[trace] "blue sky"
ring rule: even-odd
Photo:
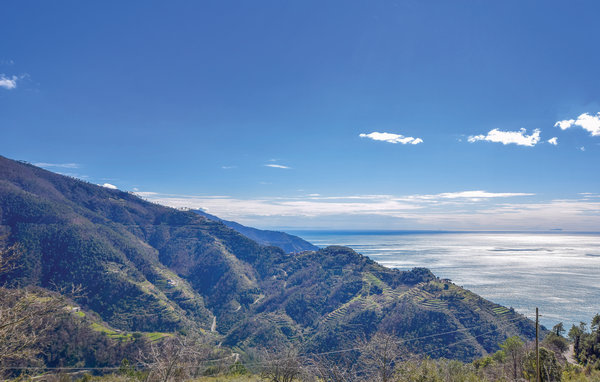
[[[149,2],[9,1],[2,4],[4,17],[0,27],[0,154],[100,184],[108,184],[172,206],[202,208],[221,217],[269,228],[546,229],[600,230],[600,99],[599,2],[506,1],[500,2],[450,1],[202,1]]]

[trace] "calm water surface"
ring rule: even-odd
[[[416,267],[426,267],[442,278],[446,278],[494,302],[510,307],[530,317],[535,316],[535,306],[540,307],[541,323],[548,327],[562,321],[568,329],[572,323],[589,322],[594,314],[600,312],[600,234],[544,233],[450,233],[428,232],[345,232],[299,231],[294,233],[318,246],[337,245],[348,246],[385,266],[406,270]]]

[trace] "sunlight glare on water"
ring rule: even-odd
[[[589,323],[593,315],[600,311],[600,234],[559,233],[481,233],[345,232],[304,231],[295,233],[318,246],[337,245],[348,246],[385,266],[406,270],[416,267],[428,267],[440,278],[448,278],[458,285],[462,286],[492,301],[510,307],[530,317],[534,314],[536,306],[540,308],[541,323],[549,328],[561,321],[568,327],[581,321]]]

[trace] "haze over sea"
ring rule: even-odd
[[[535,306],[539,307],[542,324],[549,328],[562,321],[567,329],[574,323],[584,322],[589,323],[593,315],[600,311],[600,233],[526,232],[456,232],[410,231],[295,231],[293,233],[319,246],[338,245],[348,246],[385,266],[406,270],[416,267],[428,267],[440,278],[449,278],[456,284],[464,287],[492,301],[515,309],[531,318],[535,316]]]

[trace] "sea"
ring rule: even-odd
[[[455,283],[489,300],[514,309],[530,318],[535,318],[535,307],[539,308],[541,324],[549,328],[561,321],[567,330],[574,324],[589,323],[594,315],[600,312],[600,233],[544,232],[451,232],[429,231],[293,231],[292,233],[318,246],[340,245],[347,246],[385,266],[405,270],[420,267],[429,268],[437,277],[450,279]]]

